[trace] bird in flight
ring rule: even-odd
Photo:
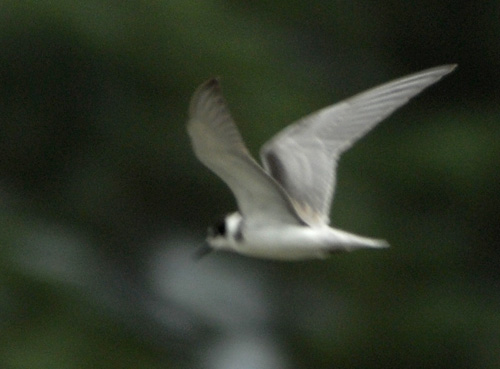
[[[216,78],[210,79],[197,88],[191,99],[187,128],[196,157],[207,167],[224,181],[233,193],[239,210],[228,215],[209,230],[205,246],[199,250],[199,257],[213,250],[226,250],[253,257],[280,260],[322,259],[335,252],[367,248],[381,248],[389,246],[386,241],[361,236],[334,228],[329,226],[329,214],[336,181],[336,168],[340,155],[377,124],[422,91],[455,69],[456,65],[443,65],[412,74],[368,90],[338,103],[324,108],[305,117],[285,128],[264,144],[260,151],[262,166],[254,160],[246,147],[224,100],[219,82]]]

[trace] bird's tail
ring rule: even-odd
[[[353,251],[358,249],[375,248],[386,248],[390,246],[386,240],[370,238],[338,230],[335,230],[335,236],[337,240],[331,247],[330,252],[333,253],[340,251]]]

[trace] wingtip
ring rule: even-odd
[[[220,88],[220,80],[221,80],[219,76],[215,76],[207,80],[198,87],[199,90],[211,89]]]
[[[197,87],[191,98],[189,108],[189,116],[191,117],[195,115],[198,105],[203,103],[212,96],[221,96],[222,94],[220,86],[220,78],[216,76],[209,79]]]
[[[449,73],[455,70],[458,66],[458,64],[454,63],[450,63],[452,64],[447,64],[440,66],[443,68],[447,70],[448,72]]]
[[[200,95],[201,94],[206,91],[209,91],[220,90],[220,77],[216,76],[207,80],[200,85],[198,86],[193,95],[193,98]]]
[[[202,85],[203,86],[208,87],[206,88],[211,88],[220,86],[220,77],[216,76],[214,76],[204,82]]]
[[[446,75],[454,71],[458,66],[458,64],[451,63],[453,64],[446,64],[434,67],[435,68],[430,68],[428,71],[432,73],[432,72],[436,72],[438,74],[436,75],[442,76]]]

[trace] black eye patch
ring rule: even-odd
[[[226,233],[226,228],[225,221],[223,220],[218,222],[217,222],[215,226],[216,230],[218,235],[223,235],[223,237]]]
[[[213,237],[218,236],[225,236],[226,234],[226,230],[225,219],[223,218],[219,220],[213,225],[213,226],[209,228],[209,235]]]

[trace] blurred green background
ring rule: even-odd
[[[173,1],[42,1],[2,0],[0,6],[0,368],[274,368],[454,368],[500,368],[500,7],[499,1],[296,1],[191,0]],[[342,157],[332,217],[333,225],[356,233],[387,239],[393,247],[382,251],[363,251],[335,256],[325,261],[286,263],[255,260],[221,252],[196,263],[189,257],[204,239],[206,227],[236,206],[227,187],[194,158],[185,129],[187,104],[195,87],[211,76],[221,76],[227,100],[252,153],[276,132],[299,117],[375,85],[432,66],[458,62],[458,69],[384,122]]]

